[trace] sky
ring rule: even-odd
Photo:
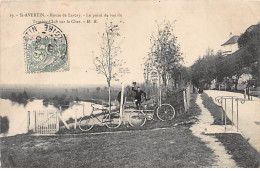
[[[69,54],[70,70],[66,72],[59,72],[28,74],[25,71],[25,66],[22,33],[28,26],[32,24],[32,20],[40,18],[9,18],[11,13],[41,12],[48,13],[60,13],[83,14],[87,13],[92,14],[122,14],[122,17],[111,19],[115,23],[121,21],[125,22],[120,27],[121,38],[124,40],[121,46],[122,53],[118,56],[126,62],[125,67],[129,68],[130,73],[123,76],[119,82],[112,82],[118,85],[122,81],[129,85],[132,81],[143,82],[143,58],[146,57],[150,47],[150,36],[156,32],[156,21],[159,23],[164,20],[175,21],[174,28],[174,34],[178,37],[178,41],[184,58],[184,66],[190,66],[201,56],[203,56],[208,48],[212,48],[215,52],[221,49],[221,45],[230,38],[230,32],[234,35],[239,35],[245,32],[248,27],[260,21],[260,1],[243,0],[193,0],[151,1],[75,1],[15,2],[5,2],[1,7],[1,31],[0,84],[22,84],[35,85],[50,84],[54,85],[69,84],[74,85],[97,84],[106,84],[106,80],[104,76],[98,75],[94,69],[93,62],[93,57],[99,55],[99,50],[100,38],[98,33],[102,33],[104,30],[105,17],[97,18],[98,24],[64,24],[58,23],[57,25],[66,35],[68,39],[68,50]],[[48,16],[40,20],[46,20],[50,19]]]

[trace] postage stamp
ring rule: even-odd
[[[68,50],[68,46],[66,37],[64,33],[56,26],[52,24],[48,23],[40,23],[29,26],[24,32],[23,35],[24,42],[26,73],[54,72],[57,71],[68,71],[69,69]]]

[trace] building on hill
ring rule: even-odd
[[[223,47],[222,52],[223,55],[225,56],[233,53],[238,50],[238,42],[237,42],[239,38],[239,36],[232,36],[230,39],[223,44],[221,46]]]
[[[221,45],[223,49],[222,50],[222,56],[224,56],[223,61],[221,66],[226,65],[223,71],[225,75],[223,81],[219,82],[215,79],[211,81],[210,88],[212,89],[229,90],[244,90],[247,85],[253,89],[259,92],[259,74],[260,69],[259,65],[260,53],[260,47],[259,49],[260,41],[259,37],[260,35],[260,21],[258,24],[249,26],[244,33],[239,36],[237,36],[230,34],[230,38],[226,42]]]

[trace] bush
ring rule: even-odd
[[[7,133],[9,129],[9,121],[7,117],[5,115],[4,117],[0,116],[0,123],[1,127],[0,131],[1,135],[3,133]]]
[[[173,106],[175,107],[178,106],[184,105],[183,98],[183,90],[171,90],[167,89],[166,92],[166,98],[161,99],[163,100],[163,103],[169,103]]]
[[[24,106],[26,106],[28,102],[28,101],[30,98],[26,91],[22,92],[24,93],[19,93],[17,96],[16,93],[12,92],[11,95],[10,99],[12,102],[16,102],[20,104],[24,104]]]

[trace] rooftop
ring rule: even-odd
[[[222,46],[224,46],[237,43],[239,36],[232,36],[228,41],[221,45]]]

